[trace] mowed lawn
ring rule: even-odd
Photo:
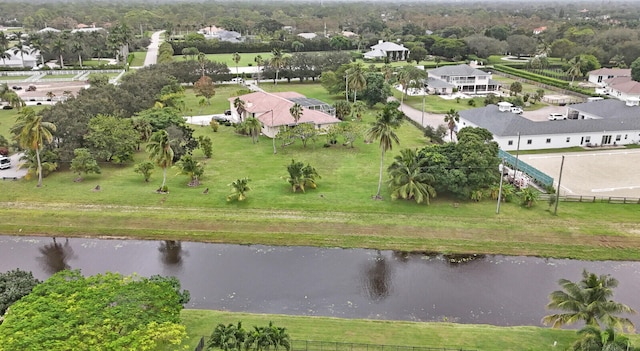
[[[183,310],[181,313],[182,321],[187,326],[189,350],[194,347],[203,335],[206,342],[217,324],[237,324],[240,320],[244,329],[251,330],[255,326],[266,326],[270,322],[279,327],[285,327],[292,340],[303,341],[317,341],[362,344],[385,345],[385,349],[393,349],[388,345],[396,345],[453,350],[461,349],[485,351],[532,351],[565,350],[577,339],[575,331],[532,327],[499,327],[487,325],[472,325],[441,322],[420,322],[330,318],[326,317],[310,317],[267,314],[234,313],[221,311],[203,310]],[[367,351],[366,345],[334,345],[326,345],[327,350],[338,349],[342,350]],[[638,342],[638,338],[632,334],[631,339],[634,344]],[[371,346],[371,350],[381,350]]]

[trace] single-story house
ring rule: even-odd
[[[463,93],[472,94],[480,94],[495,93],[499,91],[500,87],[500,83],[491,79],[491,74],[464,64],[459,65],[444,66],[426,71],[428,74],[428,80],[429,90],[433,89],[436,94],[448,94],[452,93],[454,88]]]
[[[516,150],[518,146],[518,136],[520,136],[519,150],[550,149],[580,146],[581,147],[634,144],[640,142],[640,108],[637,100],[628,102],[610,99],[577,104],[568,106],[568,119],[536,122],[519,115],[500,110],[498,106],[494,105],[459,112],[460,116],[459,127],[481,127],[490,131],[493,135],[495,140],[503,150]]]
[[[39,30],[38,29],[38,33],[44,33],[49,32],[56,33],[60,33],[61,31],[55,28],[50,27],[46,27]]]
[[[400,44],[396,44],[391,42],[385,42],[380,39],[377,44],[371,47],[371,51],[368,52],[363,55],[365,59],[387,59],[390,61],[403,61],[407,59],[410,52],[410,50]]]
[[[317,129],[324,129],[333,124],[340,123],[340,120],[330,114],[335,111],[327,104],[315,99],[306,98],[305,96],[295,92],[282,92],[278,93],[256,92],[240,96],[239,97],[244,103],[244,107],[245,111],[240,116],[234,105],[235,97],[229,98],[230,108],[232,114],[231,119],[235,121],[241,121],[249,117],[255,117],[262,123],[262,133],[271,138],[276,136],[281,126],[292,126],[296,124],[290,112],[290,108],[296,103],[300,104],[303,108],[303,112],[297,124],[307,123],[311,123],[315,125]]]
[[[631,77],[631,69],[609,68],[603,68],[595,70],[588,72],[588,81],[597,85],[602,86],[606,85],[605,81],[611,79],[619,77]]]
[[[235,31],[229,31],[212,25],[212,26],[201,28],[197,33],[205,35],[205,39],[216,39],[220,41],[235,43],[239,43],[244,41],[244,39],[240,33]]]
[[[71,33],[87,33],[94,32],[105,31],[107,30],[101,27],[86,27],[84,28],[79,28],[71,30]]]

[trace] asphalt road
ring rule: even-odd
[[[160,37],[164,30],[152,33],[151,42],[148,47],[147,52],[144,63],[144,66],[149,66],[157,63],[158,51],[160,43]]]

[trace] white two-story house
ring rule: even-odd
[[[437,94],[451,94],[455,88],[459,92],[469,94],[480,94],[495,93],[499,91],[500,86],[499,82],[492,80],[492,74],[488,73],[465,64],[450,66],[445,66],[434,69],[428,70],[428,79],[429,89],[433,91]]]

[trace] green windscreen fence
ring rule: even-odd
[[[537,184],[544,186],[553,186],[553,178],[532,166],[521,160],[518,160],[518,170],[523,172],[533,179]],[[500,149],[499,152],[499,158],[504,159],[504,162],[512,168],[514,168],[516,161],[516,157]]]

